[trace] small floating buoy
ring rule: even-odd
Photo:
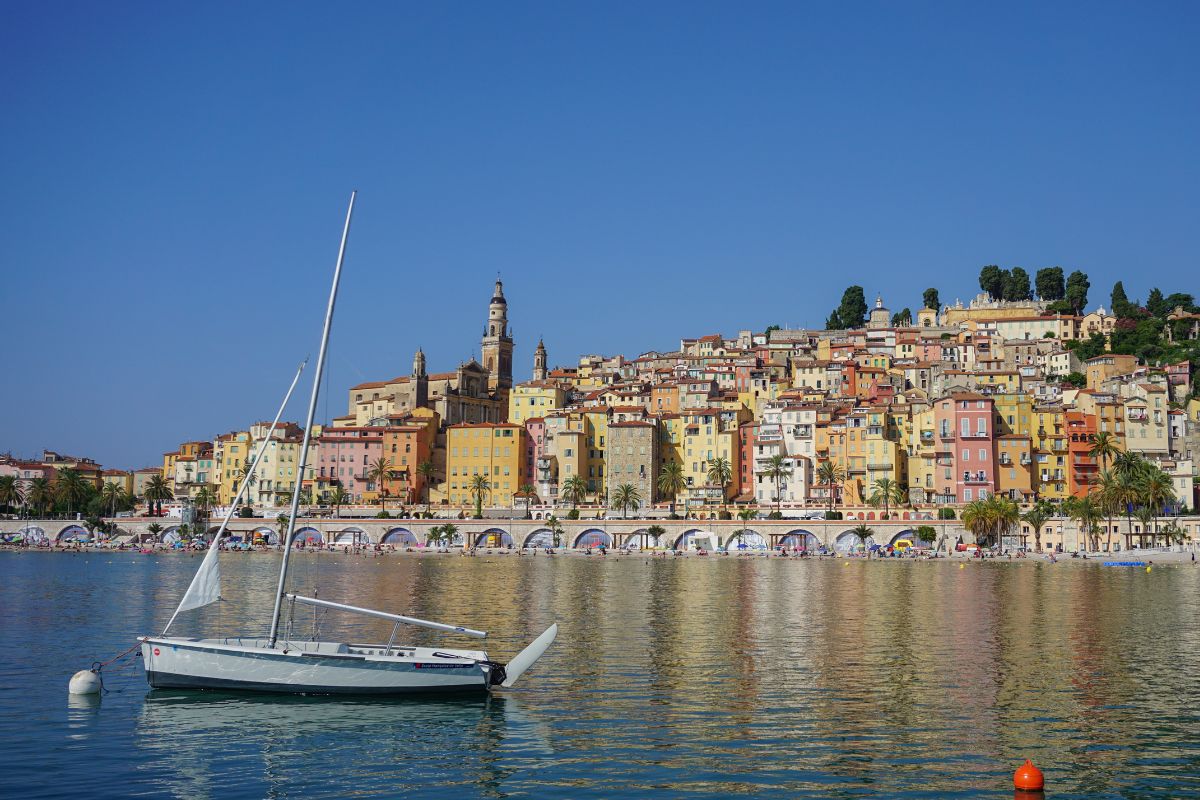
[[[960,563],[959,566],[960,569],[964,569],[965,568],[965,564]]]
[[[1029,758],[1014,772],[1014,787],[1019,790],[1026,791],[1042,791],[1044,788],[1044,777],[1042,772],[1032,763]]]
[[[69,683],[69,694],[83,695],[96,694],[100,693],[102,686],[101,681],[97,673],[90,670],[81,670],[73,675]]]
[[[843,565],[844,567],[848,567],[850,565],[848,561],[844,561]]]
[[[1152,571],[1152,567],[1150,566],[1146,566],[1145,571],[1148,573]]]

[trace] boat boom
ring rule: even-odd
[[[485,638],[488,634],[483,631],[441,623],[370,609],[294,594],[286,594],[287,599],[302,604],[339,610],[388,620],[399,623],[422,627],[449,633],[456,633],[477,638]]]

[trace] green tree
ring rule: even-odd
[[[932,526],[926,525],[922,525],[915,528],[915,534],[918,540],[927,545],[935,541],[937,537],[936,529]]]
[[[1143,474],[1140,485],[1143,504],[1152,510],[1154,525],[1154,535],[1156,539],[1158,532],[1158,518],[1164,506],[1176,500],[1176,495],[1171,478],[1159,468],[1155,467],[1148,470]]]
[[[824,326],[825,330],[841,330],[846,328],[839,318],[836,308],[827,318]]]
[[[551,539],[553,547],[557,548],[561,547],[563,538],[563,528],[562,523],[558,520],[556,516],[552,515],[546,520],[546,527],[551,531]]]
[[[940,311],[940,299],[938,289],[931,287],[925,290],[923,294],[923,301],[924,307],[936,311]]]
[[[614,504],[622,509],[622,519],[626,518],[627,514],[628,508],[632,507],[636,513],[640,505],[642,498],[637,488],[631,484],[626,483],[618,486],[614,489],[613,500]]]
[[[890,519],[890,506],[903,504],[906,492],[905,487],[890,478],[883,478],[875,481],[870,495],[867,502],[874,507],[884,506],[884,519]]]
[[[205,485],[198,490],[192,500],[196,510],[196,518],[201,524],[201,531],[206,529],[212,507],[217,503],[217,496],[209,486]]]
[[[996,265],[988,265],[981,268],[979,279],[979,285],[982,290],[987,293],[992,300],[998,300],[1002,299],[1004,295],[1005,277],[1005,271]]]
[[[381,511],[385,509],[387,493],[386,481],[390,478],[392,466],[390,460],[385,457],[380,457],[372,462],[367,473],[367,479],[377,487],[377,497],[379,501]]]
[[[775,484],[776,492],[775,491],[776,512],[780,513],[782,494],[782,484],[784,480],[792,475],[793,469],[782,454],[775,454],[770,457],[764,470],[764,474]]]
[[[911,311],[907,306],[892,316],[891,323],[892,327],[904,327],[912,325],[913,319]]]
[[[1135,318],[1137,315],[1138,307],[1134,304],[1130,302],[1126,294],[1122,281],[1117,281],[1114,285],[1110,296],[1112,313],[1119,319],[1126,318]]]
[[[1036,274],[1035,283],[1038,296],[1042,301],[1053,302],[1063,300],[1065,295],[1064,271],[1061,267],[1056,266],[1039,269]]]
[[[835,496],[834,487],[840,485],[845,479],[845,473],[842,467],[831,461],[822,461],[817,470],[816,475],[817,484],[827,487],[828,514],[827,518],[831,517],[833,512]]]
[[[1050,505],[1045,501],[1038,501],[1031,509],[1022,516],[1023,521],[1030,525],[1035,541],[1035,552],[1041,552],[1041,540],[1042,530],[1045,524],[1050,518]]]
[[[587,487],[586,482],[582,476],[578,475],[573,475],[563,480],[560,489],[560,493],[561,497],[571,504],[573,510],[586,498],[587,492]]]
[[[149,503],[152,516],[162,516],[162,501],[173,499],[173,492],[171,487],[161,475],[153,475],[146,483],[144,490],[144,496]]]
[[[1003,291],[1005,300],[1012,301],[1023,301],[1031,299],[1030,279],[1028,274],[1022,267],[1015,267],[1005,274]]]
[[[245,504],[252,506],[254,502],[252,494],[252,490],[258,482],[257,477],[253,470],[253,458],[247,453],[247,457],[239,469],[238,476],[240,484],[244,485],[244,489],[243,496]]]
[[[643,535],[643,548],[647,545],[650,539],[654,541],[656,548],[661,542],[661,537],[667,532],[661,525],[655,524],[648,527]]]
[[[1091,550],[1099,550],[1098,529],[1099,524],[1103,517],[1103,511],[1090,494],[1082,497],[1069,497],[1064,505],[1064,509],[1069,517],[1077,522],[1079,529],[1091,540]]]
[[[452,523],[446,523],[441,526],[441,541],[448,545],[453,544],[454,540],[458,533],[458,527]]]
[[[0,506],[6,506],[11,509],[15,509],[23,503],[25,499],[25,492],[22,484],[15,475],[0,476]]]
[[[31,480],[26,493],[26,502],[36,508],[39,516],[44,516],[47,508],[54,503],[54,487],[46,477],[39,477]]]
[[[1068,275],[1064,297],[1074,314],[1079,314],[1086,308],[1090,283],[1086,274],[1077,270]]]
[[[862,545],[864,553],[869,555],[869,546],[868,541],[873,537],[874,533],[873,529],[865,524],[860,524],[853,529],[853,533],[858,537]]]
[[[1095,435],[1088,452],[1090,457],[1099,459],[1103,470],[1108,470],[1109,462],[1121,451],[1113,434],[1106,431],[1101,431]]]
[[[863,287],[853,284],[844,291],[841,302],[836,311],[837,316],[842,328],[856,328],[862,325],[868,312],[868,308]]]
[[[671,497],[671,512],[675,513],[678,495],[686,486],[686,479],[680,464],[673,461],[663,463],[657,479],[657,488],[662,494]]]
[[[153,522],[147,526],[147,530],[157,542],[159,534],[163,531],[163,526],[156,522]]]
[[[84,501],[88,493],[85,480],[77,470],[70,468],[65,468],[58,471],[55,482],[55,493],[57,498],[66,504],[68,516]]]
[[[1146,307],[1147,311],[1153,316],[1160,319],[1164,319],[1173,310],[1166,305],[1166,301],[1161,290],[1157,288],[1153,288],[1150,292],[1147,298]]]
[[[722,495],[722,506],[726,507],[726,491],[728,484],[733,480],[733,470],[729,459],[721,456],[718,456],[709,462],[707,476],[710,483],[721,487]]]
[[[474,516],[477,519],[482,518],[482,506],[486,496],[487,496],[492,488],[487,476],[478,474],[472,476],[468,484],[469,493],[472,496],[475,507]]]
[[[350,499],[349,495],[341,485],[337,483],[334,487],[329,497],[329,503],[334,506],[335,514],[335,518],[340,518],[340,506],[349,503]]]

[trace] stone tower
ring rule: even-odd
[[[482,364],[489,372],[488,387],[490,391],[503,390],[507,391],[512,385],[512,365],[513,343],[508,326],[506,301],[503,294],[502,282],[497,278],[489,307],[488,317],[481,343]]]
[[[534,357],[533,378],[534,381],[545,381],[548,375],[547,366],[547,352],[543,342],[540,338],[535,353]]]
[[[428,378],[426,368],[426,361],[423,350],[419,348],[414,354],[411,379],[415,386],[413,398],[415,408],[425,407],[428,402]]]

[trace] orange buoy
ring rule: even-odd
[[[1019,790],[1030,791],[1041,791],[1044,787],[1044,777],[1042,772],[1034,765],[1030,759],[1026,759],[1023,765],[1019,766],[1014,775],[1014,787]]]

